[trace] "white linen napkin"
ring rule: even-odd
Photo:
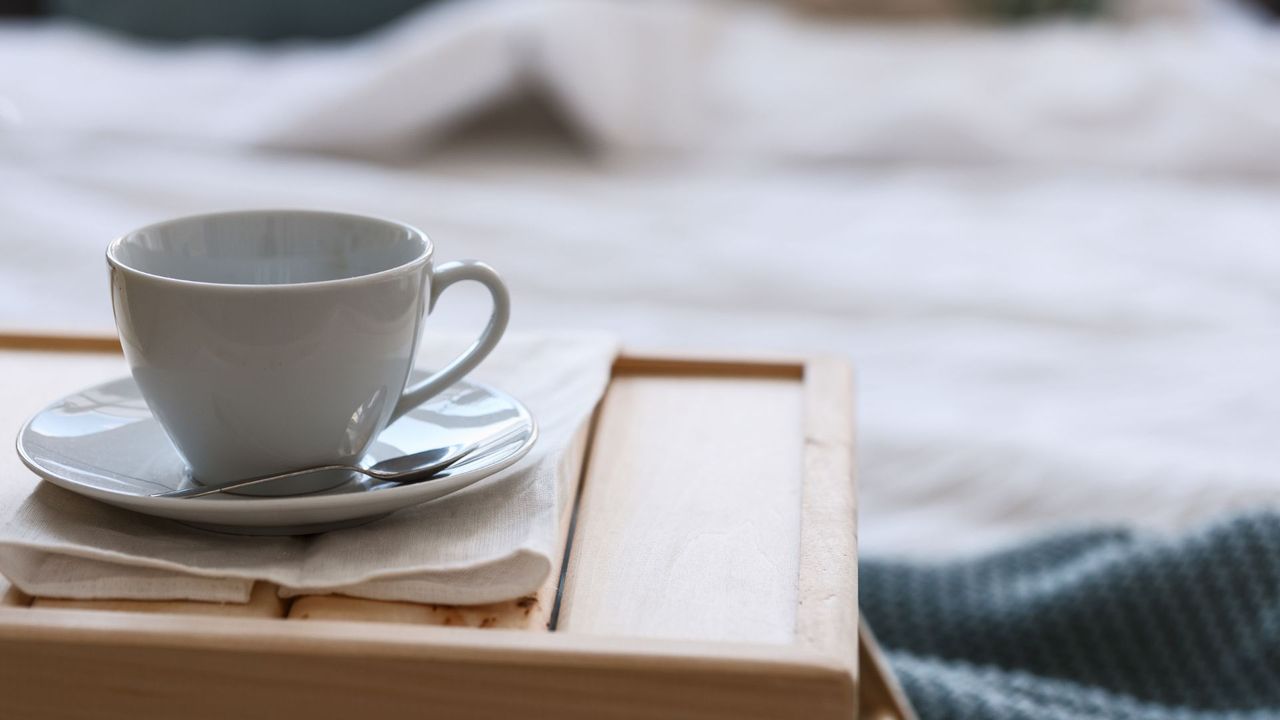
[[[309,537],[226,536],[111,507],[41,482],[12,457],[0,465],[0,571],[26,593],[42,597],[164,599],[246,602],[255,580],[277,583],[282,595],[337,593],[375,599],[454,604],[480,604],[508,599],[535,592],[555,565],[569,481],[565,458],[583,448],[574,446],[607,384],[618,343],[600,335],[544,335],[508,336],[472,376],[501,388],[528,405],[540,426],[540,438],[529,454],[513,467],[438,501],[406,509],[366,525]],[[15,434],[27,414],[56,399],[59,393],[101,381],[115,368],[128,372],[118,355],[86,356],[71,363],[82,371],[84,381],[68,384],[66,363],[46,363],[35,353],[24,364],[21,354],[9,354],[4,371],[21,374],[22,397],[41,396],[17,417],[3,417],[2,432]],[[465,346],[470,338],[430,338],[417,362],[424,369],[441,365]]]

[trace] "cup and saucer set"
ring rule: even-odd
[[[111,296],[121,343],[132,374],[61,398],[32,417],[20,431],[16,447],[23,462],[42,478],[66,490],[126,509],[220,532],[277,535],[311,534],[367,522],[406,507],[442,498],[508,467],[526,455],[537,439],[537,425],[528,409],[508,393],[463,377],[494,349],[506,327],[510,310],[507,290],[494,269],[475,260],[434,264],[432,242],[419,230],[395,221],[331,212],[265,210],[193,216],[144,227],[114,240],[107,249]],[[432,375],[412,369],[424,320],[445,288],[460,281],[477,281],[489,290],[494,308],[484,332],[462,355]]]

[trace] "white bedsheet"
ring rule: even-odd
[[[278,51],[219,45],[180,51],[131,48],[77,29],[0,28],[0,327],[105,331],[112,328],[101,251],[112,235],[168,215],[243,207],[288,206],[334,208],[393,216],[426,228],[445,256],[488,259],[511,280],[517,330],[565,326],[615,330],[634,346],[846,352],[858,363],[863,551],[933,554],[982,548],[1061,525],[1113,521],[1176,529],[1230,508],[1273,503],[1280,495],[1280,202],[1280,115],[1271,109],[1280,77],[1280,46],[1262,31],[1237,25],[1041,29],[1004,35],[994,30],[820,30],[753,7],[661,5],[650,11],[600,2],[481,3],[419,17],[354,47],[301,47]],[[505,138],[426,144],[505,95],[540,88],[605,155],[589,156],[559,142]],[[459,290],[445,297],[435,324],[456,329],[480,322],[482,297]]]

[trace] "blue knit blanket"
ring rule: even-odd
[[[1155,538],[1124,531],[1095,531],[1057,536],[977,559],[934,564],[865,560],[861,566],[861,607],[919,715],[925,720],[953,718],[1067,720],[1107,718],[1215,720],[1280,717],[1280,513],[1254,513],[1227,520],[1177,538]]]

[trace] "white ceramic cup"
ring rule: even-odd
[[[192,216],[154,224],[116,238],[107,249],[113,307],[124,352],[144,398],[198,482],[211,483],[332,463],[356,462],[389,422],[465,376],[496,346],[510,318],[508,292],[495,270],[472,260],[433,265],[433,245],[423,232],[399,222],[334,212],[262,210]],[[493,312],[478,340],[453,362],[421,383],[406,387],[425,317],[445,288],[464,279],[480,282],[492,294]]]

